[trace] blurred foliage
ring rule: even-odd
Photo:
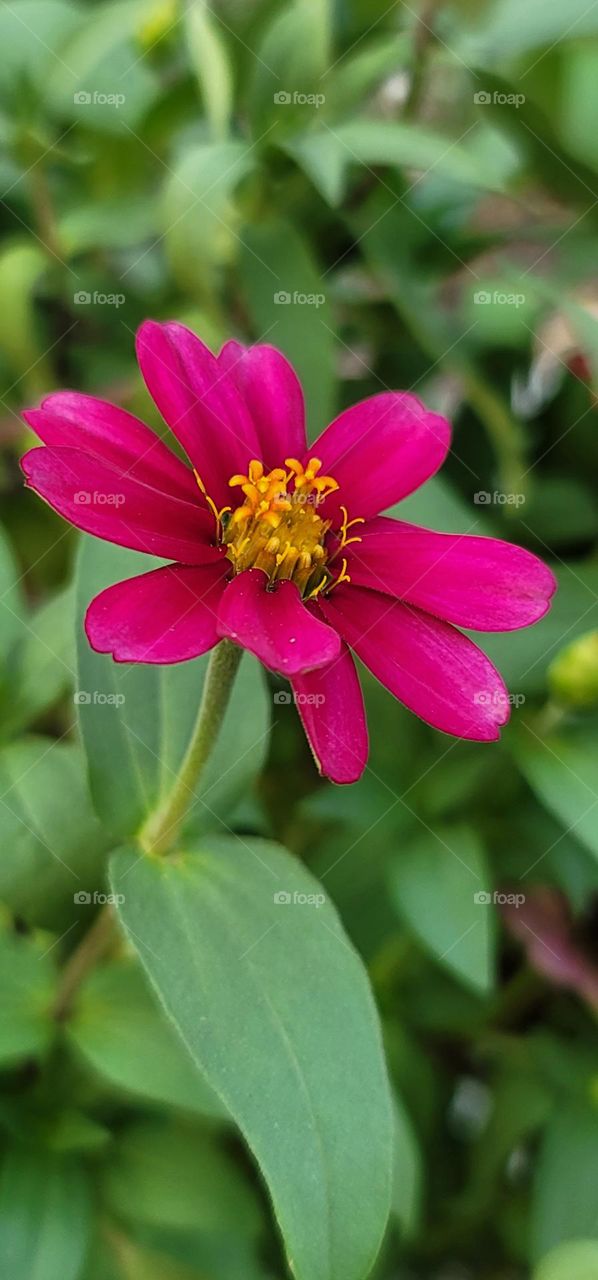
[[[73,693],[100,662],[82,642],[81,610],[100,580],[121,576],[115,559],[83,547],[76,605],[73,596],[75,535],[21,486],[17,459],[31,439],[18,410],[56,386],[80,388],[125,405],[161,429],[134,362],[133,332],[143,317],[182,319],[216,347],[229,336],[274,343],[290,357],[304,382],[312,438],[339,408],[386,387],[411,389],[455,422],[454,446],[444,472],[401,506],[401,516],[438,529],[511,538],[551,560],[561,586],[552,613],[529,632],[480,638],[510,684],[514,715],[500,745],[480,746],[449,740],[423,726],[366,677],[372,755],[363,781],[346,791],[318,781],[293,709],[277,703],[265,765],[269,698],[248,671],[241,675],[223,745],[191,831],[230,828],[248,838],[277,834],[323,883],[372,976],[396,1095],[395,1178],[391,1224],[373,1273],[377,1280],[591,1280],[598,1278],[598,1069],[597,1048],[598,718],[579,691],[597,687],[595,642],[571,643],[598,630],[598,8],[585,0],[520,2],[331,0],[188,0],[11,0],[0,7],[0,486],[0,700],[1,1084],[0,1258],[13,1280],[280,1280],[289,1273],[264,1188],[225,1109],[199,1077],[128,949],[83,982],[69,1016],[55,1017],[59,972],[94,911],[88,894],[108,892],[104,869],[114,830],[127,834],[180,756],[196,668],[137,671],[129,687],[139,739],[131,754],[105,728],[87,776],[82,738],[74,725]],[[226,777],[227,749],[249,719],[263,728],[261,747]],[[105,765],[116,754],[124,763],[119,794],[106,791]]]

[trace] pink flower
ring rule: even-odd
[[[418,488],[442,466],[450,444],[450,425],[409,393],[380,393],[342,412],[308,450],[306,443],[302,391],[295,373],[280,351],[262,344],[247,349],[230,340],[216,358],[195,335],[178,323],[143,323],[136,339],[139,363],[149,391],[192,465],[179,460],[138,418],[104,401],[73,392],[55,393],[24,417],[47,446],[31,450],[21,461],[28,484],[70,523],[95,536],[166,559],[172,563],[109,587],[91,602],[84,622],[91,647],[122,662],[175,663],[201,655],[226,637],[254,653],[268,668],[288,677],[319,770],[338,783],[357,781],[367,762],[368,741],[362,694],[350,649],[399,700],[436,728],[463,738],[493,741],[508,718],[509,701],[502,679],[485,655],[458,628],[504,631],[534,623],[546,613],[555,585],[553,575],[532,553],[502,541],[436,533],[377,514]]]

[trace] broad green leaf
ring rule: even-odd
[[[12,644],[22,633],[21,621],[25,613],[25,603],[21,585],[21,578],[9,539],[0,529],[0,662],[3,662]],[[0,665],[0,691],[4,682],[4,674]]]
[[[595,1280],[598,1275],[598,1239],[589,1238],[570,1241],[558,1246],[550,1251],[538,1264],[534,1270],[532,1280]]]
[[[215,141],[226,136],[233,106],[234,86],[232,71],[223,29],[213,17],[206,0],[196,0],[185,10],[186,34],[190,60],[196,75],[203,99],[205,110],[211,125],[212,133]]]
[[[53,960],[48,951],[48,945],[28,937],[17,936],[4,927],[0,933],[0,988],[2,992],[2,1018],[0,1022],[0,1064],[4,1067],[18,1063],[24,1059],[43,1055],[50,1044],[53,1033],[51,1011],[56,985]]]
[[[483,850],[474,832],[465,826],[422,833],[401,848],[394,861],[390,875],[391,890],[396,907],[426,948],[455,975],[476,991],[488,992],[494,982],[494,911],[490,901],[490,875]]]
[[[598,1141],[598,1114],[595,1108],[584,1105],[573,1104],[556,1112],[547,1129],[539,1155],[535,1178],[532,1212],[532,1257],[537,1260],[555,1246],[567,1241],[591,1237],[598,1221],[598,1186],[596,1180],[596,1153]]]
[[[163,1014],[141,971],[131,962],[115,962],[94,972],[80,991],[67,1033],[95,1070],[115,1087],[145,1099],[191,1110],[210,1117],[222,1118],[227,1114],[220,1101],[204,1082],[191,1058]]]
[[[311,132],[293,138],[287,145],[289,151],[309,175],[326,200],[333,206],[340,204],[344,197],[348,171],[351,166],[365,166],[367,170],[382,165],[427,171],[433,168],[455,180],[472,186],[495,190],[501,187],[494,167],[490,162],[485,170],[478,158],[470,156],[465,146],[454,142],[448,137],[416,124],[365,119],[358,119],[340,124],[337,128]]]
[[[114,1213],[126,1221],[171,1229],[224,1234],[228,1232],[252,1237],[258,1232],[260,1220],[259,1206],[255,1194],[232,1159],[216,1141],[198,1128],[172,1124],[160,1119],[132,1123],[115,1145],[103,1179],[103,1196]]]
[[[598,858],[598,727],[595,720],[565,726],[548,734],[542,734],[531,717],[510,740],[514,755],[528,782],[541,802],[575,838],[583,843],[594,856]]]
[[[0,896],[14,912],[33,922],[53,925],[72,920],[73,898],[78,892],[91,893],[103,887],[103,856],[110,844],[92,809],[87,786],[83,754],[78,746],[36,736],[16,742],[0,750]]]
[[[0,1274],[12,1280],[79,1280],[89,1242],[90,1226],[90,1201],[84,1170],[73,1162],[65,1161],[42,1151],[16,1149],[6,1154],[0,1174]]]
[[[363,1280],[374,1260],[388,1216],[392,1150],[392,1126],[388,1088],[376,1014],[364,971],[319,883],[286,850],[265,841],[213,839],[198,851],[159,861],[124,851],[114,856],[111,875],[115,893],[126,891],[126,901],[118,908],[122,922],[167,1010],[210,1085],[219,1093],[245,1137],[267,1182],[295,1276],[300,1280]]]
[[[242,216],[235,200],[235,190],[254,167],[255,158],[245,144],[238,141],[205,142],[186,150],[167,181],[162,201],[162,215],[165,247],[174,272],[183,290],[211,296],[219,269],[237,259],[243,243],[240,233]]]
[[[395,1136],[393,1186],[391,1208],[391,1213],[398,1221],[403,1237],[412,1237],[418,1226],[421,1207],[422,1160],[415,1132],[409,1114],[396,1094],[393,1100],[394,1132]]]
[[[74,593],[70,587],[53,596],[22,622],[20,636],[14,643],[8,655],[4,672],[0,669],[0,734],[7,736],[30,724],[40,715],[59,700],[68,690],[72,690],[76,676],[75,668],[74,617]]]
[[[304,389],[310,439],[314,439],[331,420],[335,407],[335,327],[329,295],[328,277],[322,275],[307,243],[291,224],[272,220],[245,228],[243,236],[245,248],[240,261],[241,284],[257,340],[271,343],[285,353],[298,373]]]
[[[78,709],[81,731],[88,761],[92,795],[98,811],[108,829],[121,836],[134,832],[171,789],[197,716],[208,657],[174,665],[115,664],[110,657],[92,652],[80,622],[77,631],[78,655]],[[261,670],[254,659],[245,654],[240,666],[225,719],[198,791],[191,797],[187,823],[194,828],[227,824],[236,802],[258,775],[266,752],[270,717],[269,702]],[[83,539],[77,569],[77,617],[81,618],[93,596],[110,584],[156,567],[155,559],[90,539]]]

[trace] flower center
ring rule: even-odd
[[[199,475],[195,473],[198,484],[216,518],[219,538],[237,575],[250,568],[263,569],[272,583],[288,578],[296,584],[304,598],[314,597],[327,587],[348,579],[345,559],[339,573],[335,576],[329,564],[349,541],[360,541],[347,535],[350,526],[363,521],[349,521],[345,507],[341,508],[344,517],[337,544],[331,554],[325,540],[331,523],[320,515],[319,508],[327,496],[340,487],[332,476],[320,475],[322,464],[318,458],[311,458],[305,467],[296,459],[287,457],[284,468],[276,468],[267,473],[259,460],[250,461],[247,475],[234,474],[229,481],[229,487],[242,489],[243,500],[233,511],[228,507],[218,511],[207,493]]]

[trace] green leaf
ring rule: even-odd
[[[18,914],[37,923],[54,925],[72,919],[73,897],[79,891],[89,892],[102,887],[103,854],[110,845],[92,810],[86,780],[83,754],[78,746],[40,737],[20,740],[0,751],[0,897]]]
[[[94,972],[81,990],[68,1029],[68,1034],[94,1069],[114,1086],[139,1097],[191,1110],[210,1117],[224,1118],[227,1114],[220,1101],[204,1082],[187,1052],[165,1018],[141,971],[131,962],[115,962]]]
[[[391,890],[396,907],[429,952],[461,980],[476,991],[489,992],[494,982],[494,911],[489,902],[490,876],[484,852],[474,832],[464,826],[419,835],[402,847],[393,864],[390,877]]]
[[[45,353],[47,343],[42,340],[34,306],[34,292],[42,276],[48,270],[48,257],[41,246],[31,240],[25,243],[16,241],[6,244],[0,255],[0,352],[5,356],[13,374],[5,397],[11,389],[14,379],[19,379],[19,399],[34,398],[51,384],[50,366]]]
[[[242,245],[240,230],[242,218],[234,199],[237,186],[253,169],[256,160],[244,143],[232,140],[204,143],[187,149],[174,168],[172,177],[166,184],[162,201],[162,212],[165,246],[174,272],[183,291],[210,295],[214,289],[220,269],[236,260]]]
[[[133,833],[171,789],[189,740],[198,711],[208,656],[176,665],[115,664],[110,657],[92,652],[80,623],[78,629],[78,709],[81,732],[88,759],[92,795],[98,811],[107,828],[121,837]],[[187,814],[187,824],[194,829],[227,824],[235,804],[258,775],[267,749],[270,707],[261,669],[253,657],[243,656],[226,715],[215,748]],[[77,614],[81,617],[93,596],[110,584],[156,567],[154,559],[91,539],[83,539],[77,566]]]
[[[185,10],[186,33],[190,59],[200,87],[206,112],[210,122],[214,140],[226,137],[234,99],[234,82],[226,43],[221,28],[213,18],[205,0],[199,0]]]
[[[66,43],[61,51],[61,57],[53,62],[44,90],[50,108],[57,114],[97,132],[120,135],[127,128],[136,129],[145,113],[158,95],[159,87],[157,76],[140,53],[136,40],[147,12],[147,0],[109,0],[88,11],[83,24]]]
[[[8,537],[0,529],[0,661],[5,658],[12,644],[22,633],[22,621],[26,607],[21,585],[21,578]],[[0,668],[0,689],[3,682],[3,676]]]
[[[391,1213],[398,1221],[403,1237],[412,1237],[418,1226],[421,1209],[422,1160],[416,1136],[409,1114],[400,1099],[395,1095],[393,1102],[394,1132],[395,1136],[393,1182]]]
[[[246,227],[244,233],[245,248],[240,261],[241,281],[246,305],[253,322],[254,331],[259,339],[275,345],[286,354],[300,377],[305,393],[310,439],[314,439],[331,420],[335,406],[335,325],[328,293],[327,278],[323,277],[307,243],[291,224],[280,221],[269,220],[254,226]]]
[[[453,46],[456,54],[471,63],[484,64],[493,68],[502,60],[529,53],[540,46],[553,47],[568,37],[577,41],[581,36],[598,33],[598,17],[594,8],[583,0],[570,0],[565,8],[558,0],[528,0],[523,10],[518,0],[499,0],[479,14],[484,20]]]
[[[542,1259],[534,1270],[532,1280],[595,1280],[598,1275],[598,1239],[573,1240],[558,1246],[552,1250]]]
[[[23,620],[19,637],[8,654],[0,695],[0,731],[3,736],[11,735],[30,724],[45,711],[56,703],[73,686],[75,678],[74,609],[74,595],[71,588],[67,588],[42,605],[30,618]]]
[[[547,668],[562,646],[564,636],[568,643],[578,636],[598,627],[598,566],[592,563],[577,562],[570,566],[561,563],[552,566],[559,585],[548,614],[534,626],[501,635],[494,633],[476,633],[476,641],[498,667],[512,693],[522,692],[527,693],[545,692]]]
[[[471,156],[465,146],[454,142],[448,137],[416,124],[365,119],[357,119],[323,131],[311,132],[294,138],[286,144],[288,150],[307,173],[326,200],[333,206],[340,205],[345,194],[348,171],[351,166],[361,165],[369,169],[381,165],[425,171],[432,169],[462,183],[491,190],[499,190],[503,188],[489,156],[486,170],[478,157]]]
[[[0,64],[0,92],[15,91],[25,83],[43,85],[48,72],[60,56],[60,51],[67,38],[75,31],[82,21],[81,11],[74,5],[60,0],[11,0],[11,4],[0,7],[0,45],[3,54]]]
[[[186,1128],[157,1119],[133,1123],[120,1139],[107,1166],[102,1186],[104,1197],[113,1212],[124,1221],[172,1229],[213,1233],[233,1233],[252,1237],[258,1232],[260,1221],[259,1205],[253,1191],[231,1157],[210,1137],[197,1128]]]
[[[556,1112],[546,1131],[536,1171],[532,1212],[532,1255],[537,1261],[553,1247],[565,1241],[591,1237],[598,1221],[598,1188],[595,1174],[598,1137],[598,1115],[595,1108],[575,1104]]]
[[[594,856],[598,858],[597,779],[598,728],[595,721],[569,725],[543,736],[531,719],[510,740],[514,755],[529,784],[544,806],[559,819],[560,823],[588,848]]]
[[[389,1210],[392,1128],[388,1088],[375,1009],[364,972],[318,882],[287,851],[264,840],[212,840],[199,851],[160,861],[123,851],[113,857],[112,874],[113,891],[127,894],[118,912],[168,1012],[209,1083],[223,1099],[252,1149],[270,1190],[276,1213],[297,1280],[361,1280],[368,1272],[380,1243]]]
[[[44,1152],[14,1150],[6,1155],[0,1176],[0,1274],[15,1280],[79,1280],[89,1240],[90,1226],[90,1210],[89,1195],[83,1169]]]
[[[305,119],[306,112],[316,113],[316,105],[294,100],[294,94],[312,95],[324,93],[322,79],[330,64],[331,6],[330,0],[294,0],[276,13],[262,41],[257,48],[249,97],[249,108],[256,136],[261,134],[274,124],[277,136]]]
[[[53,960],[47,952],[49,946],[30,938],[16,935],[3,928],[0,934],[0,987],[2,991],[2,1019],[0,1023],[0,1064],[5,1067],[31,1057],[40,1057],[45,1053],[51,1041],[54,1029],[51,1017],[51,1011],[56,985]]]

